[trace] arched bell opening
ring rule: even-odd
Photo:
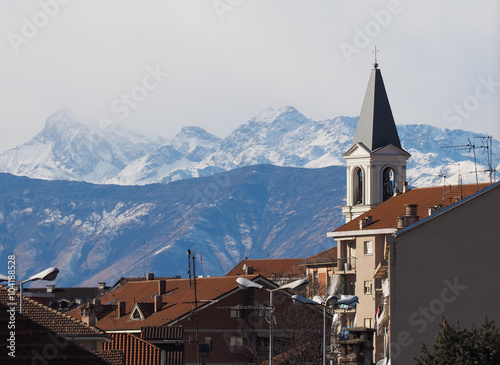
[[[395,188],[395,170],[391,167],[386,167],[383,171],[383,201],[387,200],[388,199],[393,196],[394,196]]]
[[[353,199],[354,205],[364,204],[364,176],[363,171],[360,167],[356,167],[354,170],[353,179],[353,195],[354,193]]]

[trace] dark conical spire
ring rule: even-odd
[[[382,77],[381,73],[376,64],[374,69],[372,69],[367,89],[353,141],[353,144],[362,143],[372,151],[384,146],[391,144],[401,149],[401,145]]]

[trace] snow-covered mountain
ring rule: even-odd
[[[196,169],[199,163],[209,156],[216,152],[220,147],[222,140],[215,136],[198,127],[184,127],[175,137],[172,141],[155,149],[151,152],[131,162],[119,173],[114,177],[105,182],[123,185],[142,185],[152,183],[167,181],[179,180],[195,176],[209,176],[216,172],[225,171],[221,169],[210,168],[205,174],[202,169]],[[190,172],[196,170],[196,175]]]
[[[168,182],[195,177],[210,176],[216,173],[258,164],[268,164],[279,166],[314,168],[345,164],[342,155],[350,148],[358,118],[340,117],[322,121],[308,119],[293,107],[288,106],[280,109],[270,108],[240,126],[224,139],[219,138],[198,127],[185,127],[170,141],[160,143],[151,139],[116,127],[110,131],[92,130],[77,121],[70,111],[65,109],[50,117],[43,131],[31,141],[0,155],[0,171],[36,178],[74,180],[103,184],[140,185],[161,182]],[[426,186],[442,183],[442,174],[447,177],[446,183],[458,183],[459,175],[464,182],[471,183],[475,181],[473,156],[468,149],[457,151],[452,148],[440,148],[446,145],[467,144],[470,138],[476,145],[482,145],[476,133],[459,130],[440,129],[429,125],[398,125],[398,130],[403,147],[413,155],[408,164],[408,182],[414,186]],[[478,150],[477,168],[480,181],[488,180],[486,153]],[[493,140],[493,167],[499,168],[500,143]]]
[[[0,171],[18,175],[50,180],[56,179],[95,182],[100,182],[114,177],[132,161],[155,149],[162,141],[154,141],[148,138],[117,126],[105,133],[98,129],[91,129],[81,123],[69,109],[65,108],[55,113],[48,118],[44,129],[30,141],[13,149],[7,151],[0,155]]]

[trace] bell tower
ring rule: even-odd
[[[346,218],[346,223],[357,217],[396,194],[402,191],[406,177],[406,161],[411,155],[402,148],[383,81],[381,73],[377,63],[375,63],[370,75],[369,81],[353,141],[353,146],[342,156],[346,159],[347,169],[346,190],[347,194],[346,205],[341,208]]]

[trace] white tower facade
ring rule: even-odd
[[[346,193],[346,206],[341,207],[346,219],[346,223],[357,217],[403,190],[406,179],[406,161],[411,155],[402,149],[392,113],[381,74],[376,63],[371,73],[360,116],[353,141],[353,145],[343,156],[346,160],[347,166]]]

